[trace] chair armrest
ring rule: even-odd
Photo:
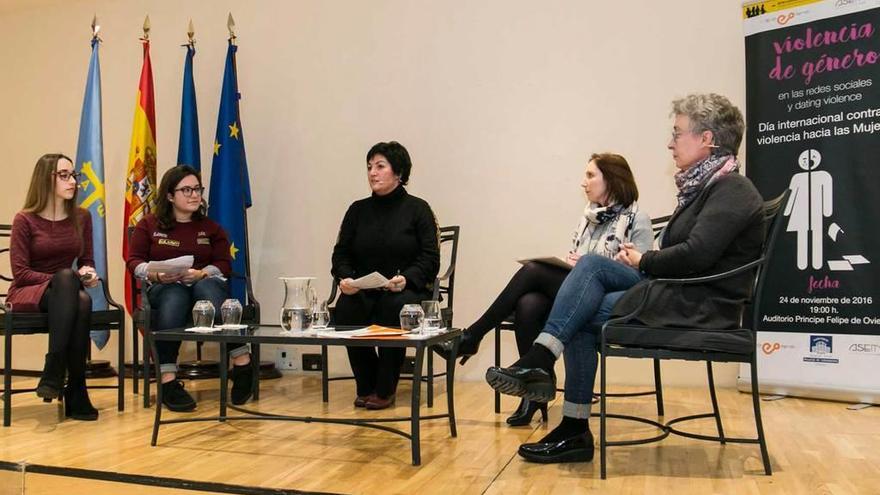
[[[441,276],[436,277],[436,282],[434,283],[441,281],[448,280],[454,272],[455,270],[455,263],[452,263],[447,269],[443,275]]]
[[[109,305],[117,310],[121,311],[123,310],[122,306],[115,302],[111,295],[109,291],[108,283],[104,280],[100,278],[100,282],[105,299]]]
[[[765,257],[761,258],[727,271],[708,276],[676,279],[672,278],[659,278],[649,280],[643,291],[642,297],[639,303],[633,311],[626,315],[614,318],[610,318],[603,324],[602,328],[603,336],[607,326],[618,324],[625,323],[641,313],[647,302],[648,296],[652,289],[657,285],[687,285],[704,283],[716,281],[732,277],[751,270],[759,266],[765,262]]]
[[[338,287],[340,280],[338,277],[333,277],[330,293],[326,301],[328,307],[332,305],[335,301],[337,297]]]

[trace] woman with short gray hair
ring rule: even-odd
[[[676,166],[677,206],[659,242],[659,249],[640,252],[631,242],[613,259],[593,255],[581,257],[559,290],[546,324],[529,351],[508,368],[492,367],[487,370],[486,379],[492,387],[504,393],[536,401],[549,401],[555,399],[556,381],[553,365],[560,355],[564,355],[566,371],[562,422],[539,442],[520,445],[519,454],[528,461],[545,463],[591,461],[594,453],[593,438],[588,425],[597,364],[597,330],[609,317],[629,314],[643,300],[646,279],[696,277],[721,273],[754,260],[760,256],[764,238],[762,198],[752,183],[740,174],[736,153],[742,139],[744,125],[741,112],[725,97],[714,94],[695,94],[673,101],[674,126],[668,146]],[[745,274],[709,284],[695,284],[651,291],[637,320],[647,326],[722,329],[738,327],[744,302],[750,293],[751,274]]]

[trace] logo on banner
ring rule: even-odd
[[[835,364],[839,363],[839,359],[833,357],[833,337],[829,335],[810,335],[809,347],[810,351],[810,355],[803,358],[803,362],[810,362],[831,364]]]
[[[782,344],[778,342],[763,342],[761,345],[761,350],[765,355],[769,356],[775,353],[775,352],[787,349],[793,349],[796,347],[794,345]]]
[[[834,5],[835,8],[848,7],[846,6],[857,5],[863,5],[865,2],[865,0],[837,0]]]
[[[851,353],[858,354],[876,355],[880,355],[880,344],[872,343],[855,343],[850,345],[848,349]]]

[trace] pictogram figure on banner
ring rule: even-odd
[[[797,232],[797,267],[801,270],[806,270],[810,260],[812,268],[818,270],[825,267],[824,248],[825,218],[833,215],[833,177],[829,172],[817,169],[822,160],[821,154],[816,149],[809,149],[802,152],[798,159],[798,165],[805,171],[796,173],[792,176],[789,187],[793,191],[783,214],[789,217],[787,232]],[[828,260],[828,268],[833,271],[852,271],[854,265],[871,263],[860,254],[844,256],[839,260]],[[835,242],[843,230],[837,223],[833,222],[827,228],[828,237]]]

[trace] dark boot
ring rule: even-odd
[[[506,421],[509,426],[524,426],[530,424],[534,415],[537,411],[541,411],[542,421],[547,422],[547,402],[541,402],[531,401],[527,399],[522,399],[518,408]]]
[[[62,390],[64,383],[66,365],[64,355],[57,352],[46,353],[44,369],[36,389],[37,396],[48,402],[61,396]]]
[[[234,365],[232,370],[231,377],[233,383],[231,391],[231,400],[233,405],[243,405],[252,397],[253,393],[254,367],[253,362],[243,365]]]
[[[64,390],[64,404],[65,416],[73,419],[85,421],[93,421],[98,419],[98,412],[91,403],[89,398],[87,389],[84,383],[78,384],[69,384]]]

